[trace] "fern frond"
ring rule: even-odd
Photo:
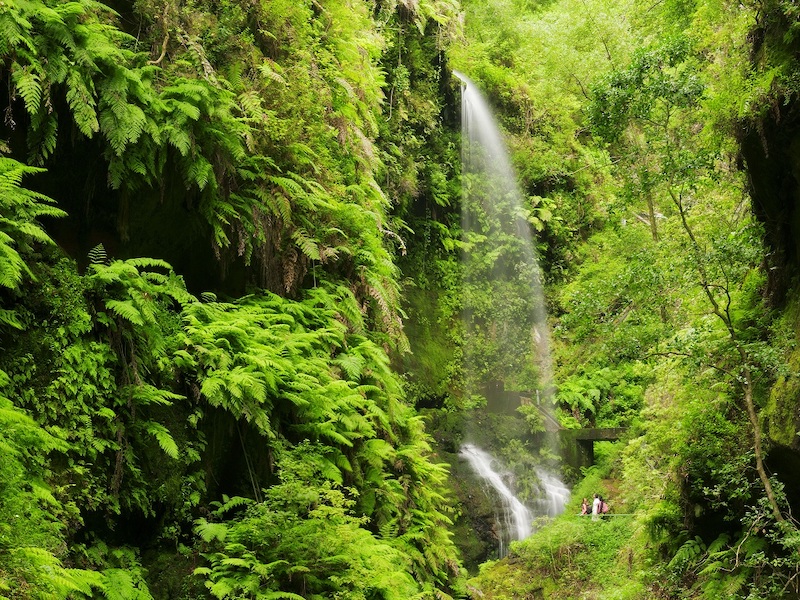
[[[136,326],[143,326],[145,323],[145,319],[139,309],[129,300],[123,300],[107,299],[105,302],[105,306],[114,313]]]
[[[54,244],[53,240],[50,237],[40,226],[32,222],[22,222],[17,224],[17,229],[18,233],[25,235],[40,243],[47,244]]]
[[[104,245],[101,243],[89,250],[87,257],[91,264],[102,264],[107,265],[109,261]]]
[[[20,331],[24,329],[23,323],[19,320],[19,315],[14,311],[0,308],[0,326],[9,326]],[[4,285],[1,277],[0,279],[0,285]],[[0,263],[0,272],[2,269],[2,263]]]
[[[268,209],[270,213],[280,217],[284,225],[291,223],[292,213],[292,208],[290,200],[284,194],[274,194],[262,189],[256,189],[254,193],[258,199],[262,202],[263,206]]]
[[[223,503],[214,512],[215,515],[220,516],[224,515],[232,510],[248,506],[252,504],[253,500],[245,497],[237,496],[232,497],[223,497]]]
[[[92,589],[103,590],[103,578],[102,574],[95,571],[91,571],[80,569],[69,568],[64,570],[64,573],[71,581],[74,586],[74,590],[87,595],[92,595]]]
[[[172,266],[167,261],[160,259],[149,257],[135,257],[125,260],[126,263],[138,269],[144,269],[161,268],[171,272]]]
[[[228,533],[228,529],[226,525],[221,523],[209,523],[205,518],[199,518],[195,523],[195,533],[205,542],[211,542],[212,540],[216,540],[222,542],[226,539]]]
[[[309,236],[305,230],[299,227],[292,232],[292,239],[298,246],[300,248],[304,255],[313,260],[320,260],[319,242],[315,239]]]
[[[169,431],[162,424],[153,422],[147,422],[145,426],[146,431],[156,439],[159,445],[166,455],[175,460],[177,460],[179,456],[179,450],[177,445]]]
[[[280,176],[269,176],[268,180],[276,186],[290,197],[301,196],[305,195],[305,191],[299,183],[290,177]]]
[[[688,539],[677,551],[671,560],[668,564],[668,568],[681,572],[685,571],[689,567],[697,562],[706,551],[706,547],[699,535],[693,538]]]
[[[340,367],[351,381],[357,381],[360,377],[366,363],[364,357],[353,353],[341,355],[332,361],[333,363]]]
[[[263,600],[304,600],[306,599],[302,596],[289,592],[275,591],[277,592],[267,592],[263,594]]]
[[[259,72],[267,79],[286,85],[286,80],[281,76],[280,72],[284,69],[279,64],[269,58],[265,58],[264,62],[258,67]]]
[[[166,104],[169,110],[176,112],[187,119],[182,119],[185,123],[185,120],[197,121],[201,115],[201,109],[191,103],[174,99],[169,99]]]
[[[29,145],[31,149],[29,161],[38,164],[43,164],[44,160],[50,156],[54,151],[57,143],[57,119],[55,113],[49,113],[45,111],[41,111],[31,116],[31,127],[29,131]]]
[[[170,406],[176,401],[185,399],[184,396],[167,390],[161,389],[149,384],[124,386],[120,388],[120,392],[124,395],[128,394],[135,400],[138,405],[146,406],[151,405]]]
[[[188,181],[197,185],[200,190],[205,189],[209,182],[214,179],[213,165],[201,155],[193,158],[189,164],[186,174]]]
[[[129,600],[133,598],[144,600],[150,600],[144,594],[139,586],[134,580],[132,574],[126,569],[105,569],[102,574],[103,576],[103,594],[107,600]]]
[[[26,35],[26,30],[31,27],[30,22],[26,20],[16,11],[2,11],[0,14],[0,51],[4,55],[10,54],[12,49],[19,46],[25,46],[28,51],[33,51],[31,36]]]
[[[187,157],[190,153],[193,142],[193,140],[190,133],[181,128],[172,126],[170,125],[165,128],[166,138],[170,145],[177,149],[182,156]]]
[[[16,92],[23,98],[26,109],[29,115],[37,114],[40,108],[43,95],[43,91],[39,74],[33,71],[30,66],[23,67],[16,62],[12,64],[11,72]]]
[[[231,583],[226,579],[222,579],[215,582],[207,581],[206,585],[212,595],[219,599],[233,598],[234,596],[235,589]]]
[[[730,540],[730,535],[726,533],[721,533],[715,540],[709,544],[707,552],[710,555],[717,553],[723,550],[727,545]]]
[[[95,108],[96,104],[93,92],[89,89],[85,80],[77,70],[72,70],[67,77],[67,89],[66,98],[74,117],[76,124],[81,132],[87,137],[91,138],[93,134],[98,132],[100,127]]]

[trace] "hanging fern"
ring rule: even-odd
[[[23,99],[28,113],[32,115],[37,114],[40,109],[43,93],[40,76],[29,66],[24,67],[17,63],[13,63],[11,68],[12,76],[12,80],[16,87],[16,91]]]
[[[28,174],[39,173],[43,170],[26,166],[9,158],[0,157],[0,287],[15,289],[19,287],[26,276],[32,276],[26,260],[26,254],[32,250],[36,244],[53,244],[52,240],[36,221],[40,216],[61,217],[67,214],[50,204],[54,201],[43,195],[21,187],[22,178]],[[14,310],[0,307],[0,326],[5,325],[21,330],[22,326]]]

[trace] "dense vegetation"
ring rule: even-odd
[[[5,100],[0,128],[0,598],[353,598],[777,598],[800,593],[800,534],[791,513],[800,491],[792,476],[798,464],[797,236],[798,55],[800,12],[792,2],[545,0],[205,1],[0,0],[0,89]],[[535,233],[552,334],[556,415],[563,427],[626,426],[626,439],[597,447],[598,465],[569,475],[575,486],[570,514],[583,497],[602,490],[622,516],[591,524],[566,515],[515,546],[510,558],[477,564],[492,556],[456,452],[469,421],[478,422],[486,443],[515,471],[521,498],[534,493],[534,467],[555,457],[530,442],[542,423],[535,409],[516,416],[486,414],[480,384],[526,393],[547,384],[515,348],[499,359],[495,333],[468,337],[460,317],[465,307],[498,306],[496,290],[468,281],[460,257],[475,245],[462,235],[459,90],[452,68],[468,74],[489,97],[508,141],[527,205],[523,215]],[[523,304],[504,307],[508,322],[529,323]],[[481,371],[464,366],[467,354],[487,357]]]
[[[411,184],[397,179],[428,145],[412,131],[437,123],[439,79],[436,67],[413,74],[432,88],[409,99],[406,57],[436,58],[446,43],[455,8],[446,2],[370,7],[362,3],[121,2],[111,7],[90,1],[14,2],[0,4],[5,99],[0,240],[2,299],[2,528],[0,590],[8,598],[290,597],[404,598],[450,594],[459,589],[459,559],[448,533],[451,508],[445,496],[446,469],[432,454],[429,440],[388,359],[409,346],[401,328],[400,277],[394,258],[405,246],[390,208],[408,202]]]

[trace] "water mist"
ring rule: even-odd
[[[455,73],[462,82],[462,138],[463,318],[464,333],[463,364],[465,392],[468,397],[481,396],[486,397],[488,412],[511,412],[519,406],[520,394],[508,394],[505,390],[527,390],[541,409],[547,411],[552,403],[552,374],[549,337],[541,278],[531,227],[531,215],[526,207],[502,137],[486,101],[472,82],[461,74]],[[505,556],[510,541],[527,538],[537,517],[554,516],[562,512],[569,492],[554,474],[537,469],[537,477],[541,485],[540,497],[526,506],[518,500],[513,489],[513,477],[498,461],[475,444],[469,428],[465,434],[469,442],[462,447],[461,454],[499,500],[497,524],[500,556]]]

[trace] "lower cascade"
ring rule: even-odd
[[[569,497],[569,491],[557,477],[543,470],[537,472],[543,488],[543,497],[535,501],[534,511],[521,502],[514,494],[504,479],[506,472],[496,470],[497,462],[490,454],[473,444],[468,443],[461,446],[460,455],[465,458],[478,476],[498,494],[502,506],[495,507],[498,525],[499,554],[501,558],[507,555],[511,541],[526,539],[533,531],[533,524],[536,517],[546,516],[553,517],[563,512],[565,504]]]
[[[554,517],[564,512],[565,505],[570,496],[570,490],[553,474],[544,470],[537,470],[537,474],[543,487],[544,495],[536,500],[534,513],[538,516],[545,516]]]

